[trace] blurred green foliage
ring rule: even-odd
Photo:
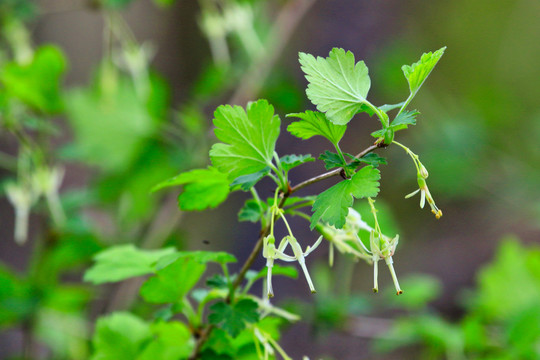
[[[540,248],[536,246],[524,247],[514,236],[502,239],[492,262],[478,272],[476,287],[466,292],[464,297],[466,313],[459,321],[449,321],[443,316],[425,307],[426,303],[432,301],[437,293],[438,284],[428,277],[414,280],[418,283],[412,286],[413,297],[394,302],[396,306],[407,310],[407,315],[398,319],[388,335],[392,340],[378,340],[376,349],[386,351],[413,344],[422,345],[421,349],[426,358],[467,359],[536,359],[540,356],[538,345],[540,338],[540,308],[537,303],[540,290]]]
[[[125,244],[149,245],[154,216],[168,195],[148,193],[154,185],[188,167],[205,166],[208,144],[207,106],[229,95],[268,46],[271,32],[263,1],[200,2],[200,25],[209,40],[212,59],[201,59],[204,68],[182,104],[172,104],[169,83],[145,64],[143,73],[134,73],[118,60],[129,58],[129,46],[139,47],[129,35],[112,32],[111,54],[105,54],[90,83],[68,89],[62,84],[69,67],[64,50],[54,45],[33,46],[28,24],[39,14],[38,4],[29,0],[4,0],[0,4],[0,136],[16,138],[19,146],[17,157],[2,154],[0,163],[7,171],[0,184],[2,195],[9,181],[31,188],[38,170],[77,163],[89,178],[84,187],[64,189],[58,194],[66,216],[65,222],[54,222],[43,198],[31,200],[30,211],[42,221],[32,246],[35,250],[24,272],[0,264],[0,331],[19,331],[31,342],[43,344],[54,359],[179,359],[193,352],[192,329],[171,318],[181,313],[196,317],[182,301],[191,289],[196,306],[222,297],[231,280],[224,274],[206,280],[207,287],[199,287],[206,265],[179,257],[172,247],[156,251]],[[410,15],[402,14],[413,24],[390,41],[385,50],[376,52],[371,74],[387,87],[374,89],[381,97],[407,93],[407,84],[398,68],[423,50],[448,45],[449,51],[430,80],[434,82],[414,100],[422,111],[417,120],[423,125],[409,140],[418,144],[422,158],[434,175],[433,188],[448,200],[487,202],[507,218],[540,218],[538,197],[540,117],[535,79],[540,78],[539,68],[534,61],[540,53],[533,34],[540,34],[536,1],[504,2],[459,0],[452,2],[409,2]],[[376,348],[384,351],[415,344],[428,359],[537,359],[540,328],[540,248],[522,246],[516,239],[504,239],[492,263],[478,273],[476,287],[464,293],[464,315],[450,321],[431,306],[441,291],[441,283],[426,275],[418,275],[402,280],[405,297],[385,296],[383,303],[406,314],[398,319],[391,331],[392,341],[378,341]],[[339,260],[332,272],[319,265],[313,273],[319,294],[312,304],[297,304],[295,310],[315,323],[320,334],[344,325],[351,316],[375,314],[381,308],[365,295],[350,291],[353,263]],[[214,310],[215,324],[228,325],[213,331],[200,356],[204,359],[257,359],[264,344],[253,341],[254,331],[242,327],[253,318],[253,300],[246,300],[238,310],[222,301]],[[117,286],[98,288],[80,283],[81,272],[99,252],[86,279],[94,283],[114,282],[142,275],[149,276],[138,294],[161,308],[138,306],[134,312],[118,311],[98,319],[93,336],[88,325],[100,310],[95,305],[112,302]],[[305,101],[290,70],[278,69],[260,93],[283,112],[299,111]],[[219,179],[192,175],[181,196],[192,196],[212,186],[226,186]],[[378,200],[380,226],[390,235],[396,234],[400,225],[382,200]],[[257,323],[259,331],[278,341],[283,319],[270,316]],[[106,14],[127,9],[135,0],[94,0],[95,8]],[[241,218],[256,222],[265,211],[247,202]],[[177,234],[169,232],[149,246],[182,245]],[[370,226],[374,226],[367,203],[356,208]],[[249,285],[267,275],[265,271],[248,274]],[[296,272],[275,267],[274,274],[294,277]],[[67,145],[60,134],[66,127],[73,137]],[[174,5],[175,0],[154,0],[162,7]],[[363,229],[359,237],[369,246],[369,233]],[[174,275],[180,272],[190,272],[183,282]]]

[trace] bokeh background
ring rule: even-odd
[[[276,283],[276,302],[302,312],[305,320],[286,329],[281,343],[293,358],[374,359],[437,358],[470,358],[461,351],[469,345],[462,319],[479,317],[478,324],[512,324],[518,310],[499,309],[479,300],[490,295],[503,297],[493,302],[516,302],[521,308],[531,308],[529,340],[526,352],[509,354],[507,358],[539,359],[537,330],[540,325],[539,305],[532,300],[540,291],[540,268],[537,250],[527,250],[540,239],[540,93],[538,89],[540,48],[540,2],[532,0],[514,1],[463,0],[447,1],[330,1],[322,0],[256,1],[160,1],[109,1],[115,15],[109,16],[92,1],[41,0],[22,10],[32,45],[53,44],[64,51],[67,61],[62,90],[62,109],[48,118],[55,126],[49,149],[66,168],[61,193],[72,195],[69,204],[85,203],[84,211],[71,204],[78,219],[93,225],[69,236],[90,236],[85,250],[72,250],[81,260],[67,279],[77,281],[93,253],[109,243],[132,242],[149,248],[172,244],[183,248],[231,251],[241,260],[247,256],[259,232],[255,225],[236,222],[236,213],[245,198],[237,193],[219,208],[201,213],[181,214],[175,206],[175,193],[148,195],[150,186],[185,169],[205,165],[205,152],[213,141],[211,123],[213,110],[221,103],[240,103],[264,97],[274,104],[280,116],[312,107],[304,93],[306,82],[296,60],[299,51],[325,57],[333,47],[342,47],[367,63],[372,82],[369,98],[373,104],[397,103],[409,94],[400,66],[416,62],[422,53],[448,46],[444,56],[409,107],[421,110],[417,126],[397,137],[419,155],[430,172],[429,187],[444,215],[438,222],[427,210],[420,211],[417,198],[405,200],[404,195],[415,189],[415,168],[405,153],[395,146],[379,151],[390,163],[383,167],[380,201],[392,229],[401,234],[395,264],[407,297],[407,279],[418,300],[398,302],[391,295],[391,278],[382,271],[381,285],[389,293],[371,294],[371,267],[341,258],[331,270],[326,261],[327,246],[309,262],[316,270],[320,296],[307,296],[307,289],[291,279]],[[121,95],[122,109],[102,121],[94,112],[90,94],[105,91],[98,70],[111,45],[129,53],[131,43],[134,47],[134,75],[151,68],[148,78],[153,105],[148,118],[133,97]],[[14,210],[5,196],[0,201],[0,261],[19,275],[32,270],[38,239],[51,235],[39,208],[31,215],[29,240],[22,246],[13,241]],[[375,120],[357,115],[341,147],[352,154],[371,144],[370,132],[378,128]],[[7,131],[0,132],[3,182],[14,177],[12,158],[18,156],[17,140]],[[285,135],[278,144],[278,153],[309,153],[316,155],[325,150],[322,140],[297,141]],[[14,355],[23,338],[18,327],[0,332],[0,358]],[[221,11],[225,4],[245,6],[249,11],[230,18],[231,33],[220,34],[220,22],[210,16]],[[296,182],[324,171],[318,161],[291,175]],[[91,317],[103,312],[105,300],[99,298],[84,305]],[[115,299],[108,309],[130,306],[130,297],[111,293]],[[399,331],[389,332],[397,322],[408,317],[425,320],[423,324],[410,322]],[[5,0],[0,2],[6,32],[6,12],[16,6]],[[127,41],[107,44],[108,30]],[[38,358],[55,358],[44,344]],[[417,344],[392,351],[393,346],[403,343]],[[502,327],[502,337],[517,330]],[[497,249],[509,238],[506,252]],[[120,25],[107,26],[121,16]],[[415,333],[414,339],[408,339],[403,332]],[[308,239],[314,236],[306,229],[303,233]],[[255,266],[264,266],[262,257]],[[295,226],[306,227],[301,220]]]

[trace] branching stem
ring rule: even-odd
[[[274,213],[273,218],[269,223],[261,229],[259,237],[250,254],[242,266],[238,274],[229,289],[229,294],[227,298],[227,302],[233,301],[235,291],[245,278],[246,273],[252,266],[262,249],[264,238],[270,234],[272,225],[279,215],[280,214]],[[282,192],[281,199],[278,205],[279,210],[283,208],[289,196],[293,193],[305,187],[323,180],[337,175],[341,172],[342,168],[339,168],[311,178],[302,182],[301,183]],[[215,326],[210,324],[202,330],[189,360],[196,360],[204,344],[208,339],[214,327]],[[355,158],[360,158],[376,149],[380,147],[379,145],[371,145],[359,153]]]

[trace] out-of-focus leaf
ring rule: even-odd
[[[227,332],[230,336],[235,337],[246,327],[246,322],[251,323],[256,323],[259,319],[259,315],[257,311],[258,306],[255,301],[248,299],[243,299],[231,305],[224,302],[218,302],[210,307],[211,312],[208,318],[210,323],[218,326]]]
[[[529,267],[528,264],[540,264],[540,252],[538,248],[528,249],[519,244],[516,239],[506,238],[499,247],[492,263],[480,271],[478,278],[478,292],[473,303],[475,311],[487,319],[508,319],[515,316],[523,310],[537,304],[540,297],[540,280],[537,276],[539,269]]]
[[[131,224],[146,220],[155,215],[158,210],[160,203],[161,196],[148,194],[152,187],[158,182],[173,175],[178,172],[178,168],[184,168],[189,164],[187,160],[176,161],[170,151],[163,146],[154,142],[145,144],[142,150],[142,154],[135,161],[133,166],[120,173],[109,174],[100,178],[97,188],[99,200],[106,204],[111,204],[118,207],[118,220],[124,223]],[[182,154],[178,150],[174,152]]]
[[[75,137],[74,149],[80,158],[109,172],[118,173],[130,167],[140,154],[146,141],[154,134],[157,129],[158,121],[149,112],[145,99],[140,99],[132,83],[128,79],[120,78],[105,89],[76,89],[68,93],[66,97],[66,107],[68,118],[73,128]],[[103,82],[110,81],[108,72],[104,70],[100,75]]]
[[[150,330],[154,337],[152,341],[147,345],[136,360],[172,360],[185,359],[189,357],[195,345],[195,341],[192,337],[190,331],[186,325],[177,321],[169,322],[158,322],[151,325]]]
[[[205,169],[197,169],[182,173],[172,178],[158,184],[152,188],[152,192],[164,188],[174,186],[184,185],[183,191],[178,198],[178,205],[180,209],[189,211],[194,210],[203,210],[207,208],[213,208],[225,201],[229,193],[229,182],[228,175],[221,172],[212,166]]]
[[[210,349],[216,354],[221,355],[227,355],[232,357],[236,355],[236,349],[232,345],[232,340],[225,330],[219,328],[215,328],[210,335],[209,340],[203,345],[203,350]]]
[[[132,244],[111,247],[97,254],[94,258],[95,264],[85,272],[84,280],[97,284],[119,281],[134,277],[150,274],[154,272],[154,264],[162,257],[176,252],[173,248],[168,248],[157,250],[144,250],[135,248]]]
[[[151,277],[145,281],[141,287],[140,292],[145,301],[152,303],[174,303],[180,301],[192,288],[198,281],[206,269],[206,265],[190,257],[180,257],[175,261],[157,270],[156,275]]]
[[[510,351],[515,358],[524,359],[537,359],[540,355],[540,351],[538,348],[538,343],[540,340],[540,308],[537,303],[530,307],[522,310],[516,318],[512,318],[507,326],[507,341],[511,347]]]
[[[262,208],[258,201],[252,199],[248,199],[238,214],[238,219],[240,222],[247,221],[253,222],[257,222],[263,217],[265,212],[266,212],[266,208]]]
[[[396,306],[403,307],[410,310],[420,310],[426,307],[429,302],[435,300],[441,294],[441,284],[436,278],[422,274],[415,275],[410,275],[405,278],[406,279],[400,280],[401,288],[405,289],[407,296],[395,296],[395,292],[392,291],[391,302]]]
[[[9,270],[0,264],[0,327],[22,322],[33,313],[37,310],[41,296],[28,284],[19,279]]]
[[[150,326],[141,319],[131,313],[123,312],[118,312],[107,316],[102,317],[97,321],[95,333],[92,340],[94,351],[91,360],[132,360],[137,358],[147,341],[151,339],[152,334],[150,330]]]
[[[206,282],[206,286],[214,288],[221,289],[227,288],[228,284],[226,277],[222,275],[218,274],[215,274],[211,277],[207,278]]]
[[[5,88],[6,93],[10,96],[15,97],[34,109],[46,113],[56,113],[62,110],[63,106],[60,96],[60,81],[66,67],[66,60],[61,50],[53,46],[42,46],[36,51],[32,60],[29,64],[7,63],[0,71],[0,82]]]
[[[199,263],[204,264],[208,262],[213,262],[221,264],[225,264],[237,261],[235,257],[231,254],[224,252],[202,251],[184,251],[180,252],[177,252],[173,254],[167,255],[163,257],[156,263],[155,268],[158,270],[163,268],[174,262],[180,258],[187,258],[198,261]]]

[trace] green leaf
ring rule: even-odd
[[[234,338],[246,327],[246,322],[251,323],[256,323],[259,319],[259,315],[257,311],[258,305],[255,301],[248,299],[243,299],[232,305],[222,302],[218,302],[210,307],[211,312],[208,319],[211,324],[218,325],[230,335]]]
[[[159,121],[150,114],[145,100],[140,98],[131,80],[123,77],[117,79],[107,71],[103,69],[96,81],[95,88],[76,89],[69,92],[66,97],[66,111],[68,119],[73,129],[75,139],[71,153],[75,153],[77,157],[91,164],[113,173],[120,173],[131,167],[140,156],[150,137],[154,135],[158,129]],[[104,83],[109,85],[105,90],[97,84]]]
[[[260,203],[257,201],[252,199],[248,199],[238,214],[238,221],[243,222],[248,221],[256,223],[256,222],[260,221],[266,211],[266,208],[262,208]]]
[[[337,125],[331,122],[326,118],[325,114],[320,112],[307,111],[304,113],[298,113],[288,114],[287,117],[296,117],[302,120],[291,123],[287,128],[290,133],[295,136],[305,140],[318,135],[322,136],[329,140],[334,145],[338,144],[346,130],[346,125]]]
[[[0,262],[0,327],[20,323],[31,316],[37,311],[41,301],[40,295],[31,287],[29,283],[21,280],[11,271],[5,267]]]
[[[387,164],[386,159],[381,157],[374,153],[370,153],[365,155],[361,158],[356,158],[356,156],[349,153],[343,153],[352,160],[345,166],[343,166],[343,163],[339,155],[330,151],[326,151],[318,157],[325,162],[325,168],[328,170],[335,168],[343,167],[350,171],[354,171],[363,163],[370,165],[376,168],[381,164]]]
[[[143,351],[137,359],[138,360],[175,360],[188,358],[193,350],[195,343],[191,336],[191,333],[188,327],[183,323],[176,321],[172,321],[170,322],[159,322],[152,324],[150,329],[154,337],[150,343],[145,347]]]
[[[150,327],[141,319],[130,313],[124,312],[119,312],[106,316],[102,317],[97,321],[95,333],[92,340],[94,349],[94,353],[91,360],[131,360],[136,359],[141,350],[144,345],[151,337]]]
[[[6,63],[0,72],[0,82],[5,88],[8,95],[15,97],[34,109],[47,113],[56,113],[62,110],[63,106],[60,96],[60,80],[66,68],[66,60],[61,50],[53,46],[41,46],[35,53],[31,62],[23,65],[15,62]]]
[[[371,137],[372,136],[376,138],[385,137],[386,132],[393,132],[405,129],[407,129],[409,125],[416,125],[416,116],[420,113],[414,109],[411,111],[404,111],[399,114],[392,122],[388,128],[384,128],[371,133]]]
[[[487,320],[504,320],[513,318],[522,311],[533,306],[537,306],[540,295],[540,249],[535,247],[528,248],[520,244],[519,240],[512,237],[506,237],[497,249],[494,261],[479,272],[478,277],[478,290],[473,305],[473,310]]]
[[[227,332],[219,328],[215,328],[211,333],[208,339],[203,346],[203,350],[212,350],[216,354],[230,355],[233,359],[237,352],[236,348],[233,347],[231,343],[232,340],[230,336],[228,336]],[[215,357],[210,358],[214,359]]]
[[[363,61],[356,63],[353,53],[339,48],[334,48],[330,53],[328,58],[316,57],[303,53],[299,53],[299,61],[309,83],[306,93],[309,99],[316,105],[318,110],[325,113],[328,119],[335,124],[344,125],[348,123],[365,102],[370,86],[370,80],[367,68]]]
[[[97,284],[121,281],[130,278],[150,274],[155,270],[153,265],[157,260],[176,251],[172,248],[156,250],[143,250],[135,248],[131,243],[127,245],[121,245],[112,247],[98,253],[94,258],[95,264],[84,273],[84,281],[88,281]]]
[[[227,175],[212,167],[205,169],[197,169],[182,173],[172,178],[160,183],[153,187],[151,191],[153,192],[163,188],[174,186],[184,185],[183,191],[178,198],[178,205],[181,210],[189,211],[196,210],[203,210],[209,208],[214,208],[226,200],[229,193],[229,180]]]
[[[158,270],[155,276],[151,277],[144,282],[140,290],[140,293],[144,300],[151,303],[170,303],[180,301],[192,288],[198,281],[206,269],[206,265],[190,257],[180,257],[175,261]]]
[[[286,173],[292,169],[293,168],[308,162],[312,162],[316,160],[309,154],[303,155],[296,155],[292,154],[290,155],[286,155],[280,158],[280,161],[283,169]]]
[[[206,279],[206,285],[213,288],[224,289],[228,287],[228,283],[226,278],[222,275],[218,274],[215,274],[212,276]]]
[[[233,187],[240,184],[240,188],[244,191],[248,191],[259,181],[270,172],[270,167],[265,167],[265,168],[255,173],[250,174],[241,176],[235,179],[230,185]]]
[[[237,261],[233,255],[226,252],[202,251],[185,251],[181,252],[177,252],[163,257],[155,264],[155,268],[159,270],[169,265],[178,259],[184,257],[192,259],[202,264],[205,264],[209,262],[213,262],[218,263],[224,265],[228,263],[235,262]]]
[[[313,212],[311,223],[311,230],[315,227],[319,221],[323,221],[339,229],[343,227],[348,210],[353,204],[353,198],[376,197],[379,191],[379,183],[380,175],[379,171],[371,166],[366,166],[360,170],[350,179],[345,180],[333,186],[317,196],[312,208]]]
[[[444,53],[446,46],[434,52],[424,53],[419,61],[411,65],[403,65],[402,70],[409,84],[410,92],[412,96],[414,96],[427,78],[437,63]]]
[[[319,156],[319,160],[323,160],[325,164],[325,169],[329,170],[333,168],[343,167],[344,166],[342,158],[336,153],[331,152],[327,150]]]
[[[402,281],[400,281],[403,288],[407,290],[407,297],[395,297],[395,291],[388,291],[388,297],[389,303],[390,303],[397,307],[404,308],[411,311],[418,311],[427,307],[428,303],[438,298],[441,292],[441,285],[437,278],[423,274],[414,274],[407,277]]]
[[[402,103],[394,104],[386,104],[378,107],[378,108],[386,113],[387,113],[392,110],[400,108],[406,103],[404,102],[400,102]],[[371,108],[370,110],[370,115],[371,117],[374,113],[374,112]]]
[[[279,135],[280,127],[280,118],[274,114],[274,108],[265,100],[259,100],[255,102],[250,102],[247,106],[247,112],[239,106],[221,105],[214,113],[215,134],[222,143],[214,144],[209,152],[213,165],[223,172],[229,174],[229,179],[235,179],[240,176],[255,173],[271,165],[276,141]]]
[[[345,155],[351,157],[354,161],[358,161],[372,166],[376,168],[381,164],[387,164],[387,162],[385,158],[384,157],[380,157],[378,154],[374,153],[369,153],[358,159],[353,155],[346,153],[345,154]]]
[[[390,125],[390,127],[394,129],[395,131],[403,129],[406,129],[408,125],[416,125],[416,117],[419,113],[418,111],[414,110],[410,111],[404,111],[402,112],[394,119]]]

